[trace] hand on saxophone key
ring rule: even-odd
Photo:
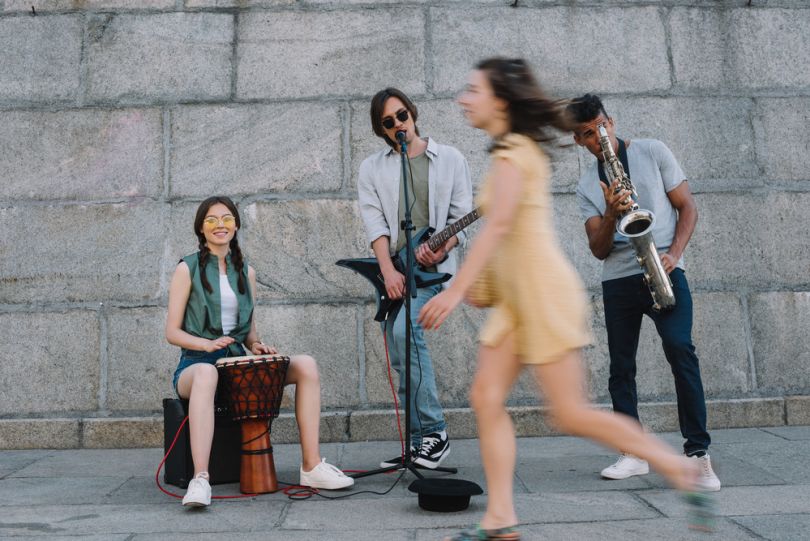
[[[615,218],[621,215],[629,209],[630,209],[633,203],[630,191],[621,188],[618,192],[616,191],[619,187],[619,181],[615,180],[608,188],[602,181],[600,183],[606,202],[606,207],[605,216],[611,218]]]

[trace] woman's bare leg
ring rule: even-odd
[[[318,368],[315,359],[307,355],[296,355],[291,357],[286,379],[286,384],[296,384],[295,397],[295,413],[299,431],[302,454],[302,466],[305,471],[310,471],[320,463],[319,436],[321,401],[321,392]]]
[[[516,441],[513,423],[505,407],[505,403],[522,367],[514,351],[514,337],[511,335],[496,347],[480,346],[478,366],[470,393],[470,401],[476,416],[481,454],[487,485],[487,508],[480,524],[483,529],[493,529],[517,524],[517,519],[513,502],[513,483],[516,455]]]
[[[181,371],[177,386],[180,397],[189,399],[189,431],[192,459],[194,467],[194,475],[208,471],[209,462],[214,430],[214,401],[218,378],[218,372],[214,365],[206,363],[196,363]]]
[[[585,379],[579,350],[573,350],[562,354],[559,361],[534,366],[534,374],[551,411],[552,419],[561,430],[570,434],[589,438],[618,450],[623,450],[648,461],[652,466],[668,479],[674,487],[683,490],[693,489],[697,471],[694,465],[657,438],[644,432],[637,423],[624,415],[593,409],[586,399],[584,392]]]

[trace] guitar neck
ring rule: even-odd
[[[440,246],[457,233],[476,221],[480,216],[478,207],[471,212],[462,217],[439,232],[434,234],[428,239],[427,244],[431,251],[435,251]]]

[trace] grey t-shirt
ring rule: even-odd
[[[632,139],[627,149],[627,156],[630,178],[638,195],[637,203],[640,209],[651,210],[655,215],[655,223],[653,227],[653,238],[658,252],[663,253],[667,251],[673,240],[678,215],[668,198],[667,193],[678,187],[685,179],[684,173],[670,150],[660,141],[652,139]],[[606,204],[597,169],[599,163],[594,157],[592,165],[581,176],[577,189],[577,198],[582,218],[585,222],[591,217],[604,215]],[[602,277],[603,281],[639,274],[643,272],[635,258],[635,254],[628,239],[617,232],[614,234],[613,249],[603,262]],[[683,270],[683,258],[676,265]]]

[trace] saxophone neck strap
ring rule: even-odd
[[[627,146],[623,140],[617,138],[619,150],[618,152],[618,156],[621,163],[627,176],[630,177],[629,165],[627,155]],[[606,162],[599,162],[597,169],[600,180],[607,185],[610,186],[605,170]]]

